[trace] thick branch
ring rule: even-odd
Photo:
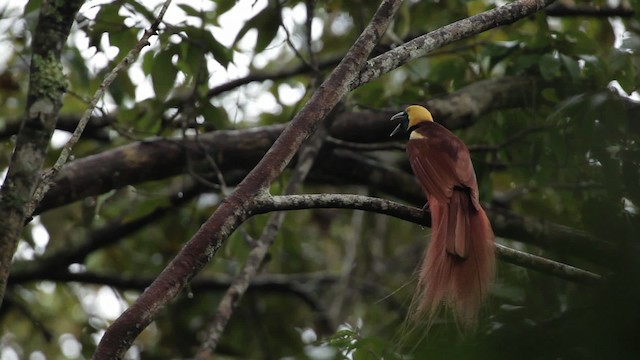
[[[57,114],[62,105],[62,97],[67,87],[67,81],[63,73],[60,55],[77,12],[84,1],[45,1],[42,5],[32,44],[33,53],[31,59],[29,85],[24,119],[16,142],[16,146],[10,162],[6,179],[0,191],[0,304],[3,298],[12,258],[17,246],[29,205],[36,187],[49,142],[55,126]]]
[[[310,135],[316,126],[333,108],[348,91],[348,87],[364,64],[369,54],[384,32],[401,1],[385,0],[382,4],[365,30],[330,76],[286,128],[260,162],[225,200],[175,258],[127,311],[126,311],[108,328],[99,344],[95,355],[95,359],[121,359],[135,338],[157,315],[165,305],[179,293],[189,280],[207,263],[224,241],[246,217],[248,206],[252,199],[265,190],[287,165],[304,140]]]
[[[199,135],[200,144],[194,140],[151,140],[130,144],[71,162],[63,167],[36,213],[40,213],[81,199],[87,196],[97,195],[127,185],[134,185],[141,182],[162,179],[185,172],[185,158],[188,154],[192,161],[203,160],[207,153],[212,155],[224,173],[240,169],[245,173],[258,162],[286,126],[284,124],[245,130],[217,131]],[[531,97],[532,79],[520,77],[508,77],[503,79],[484,80],[469,85],[449,95],[427,101],[426,104],[443,124],[452,129],[470,125],[481,115],[495,109],[524,106]],[[389,141],[389,134],[394,127],[389,119],[398,109],[388,111],[349,112],[340,114],[330,128],[331,137],[353,142],[364,143]]]
[[[592,285],[601,284],[602,278],[600,275],[575,267],[545,258],[520,251],[498,244],[496,244],[496,251],[499,259],[523,267],[528,268],[562,278],[567,280]]]
[[[65,175],[50,192],[57,197],[42,205],[49,207],[56,203],[61,204],[86,196],[98,194],[127,184],[163,178],[180,173],[184,162],[184,152],[189,151],[194,157],[204,157],[198,152],[204,150],[211,154],[225,174],[248,171],[264,153],[269,145],[280,133],[282,126],[272,126],[263,128],[240,131],[220,131],[200,136],[204,149],[199,149],[195,143],[162,140],[134,144],[70,163],[60,175]],[[364,185],[375,191],[380,191],[417,205],[425,201],[412,175],[368,157],[340,149],[324,149],[310,175],[312,182]],[[607,262],[615,257],[617,252],[610,244],[595,239],[586,233],[547,221],[524,217],[505,210],[488,211],[495,230],[498,235],[578,256],[585,256],[592,261]],[[228,178],[227,183],[235,183]]]

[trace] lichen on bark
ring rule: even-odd
[[[60,93],[66,92],[68,85],[68,81],[63,72],[62,64],[58,58],[57,60],[53,53],[49,52],[45,57],[34,53],[32,60],[32,66],[34,71],[32,73],[31,82],[32,90],[37,97],[46,97],[54,101],[60,101]]]

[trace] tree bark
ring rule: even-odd
[[[57,116],[62,104],[62,98],[67,88],[67,81],[62,69],[60,56],[78,10],[85,1],[54,1],[44,0],[40,10],[40,16],[35,31],[32,46],[33,51],[31,59],[29,85],[25,113],[10,163],[5,181],[0,192],[0,304],[3,298],[10,270],[11,261],[16,249],[32,197],[39,180],[42,166],[55,125]]]

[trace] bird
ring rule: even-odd
[[[391,121],[400,121],[391,136],[403,131],[409,135],[406,148],[411,167],[427,199],[425,207],[431,214],[431,237],[418,272],[418,282],[412,307],[414,319],[426,314],[428,324],[432,324],[443,308],[451,309],[456,324],[465,329],[475,328],[480,309],[487,295],[495,274],[495,239],[490,222],[479,200],[478,186],[469,151],[464,142],[443,126],[435,122],[430,111],[423,106],[412,105],[391,117]]]

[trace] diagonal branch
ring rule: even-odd
[[[483,32],[499,26],[511,24],[523,18],[539,11],[551,4],[556,0],[519,0],[447,25],[416,38],[368,61],[358,76],[350,85],[350,89],[354,89],[414,59],[422,57],[435,50],[451,43]]]
[[[270,218],[261,235],[250,252],[245,264],[221,300],[212,322],[208,328],[206,337],[196,355],[196,359],[206,359],[211,357],[215,350],[226,325],[252,281],[256,276],[266,257],[269,248],[275,239],[285,217],[285,212],[275,212]],[[309,173],[318,154],[321,146],[328,133],[326,126],[321,126],[304,145],[299,152],[298,163],[292,176],[284,191],[285,195],[293,194]],[[327,123],[330,123],[336,112],[334,110],[334,115],[327,119]]]
[[[120,359],[140,332],[153,320],[169,301],[180,292],[191,278],[200,271],[227,238],[246,218],[251,201],[257,196],[265,192],[273,181],[285,168],[303,142],[349,90],[348,86],[356,77],[376,43],[378,42],[399,6],[401,1],[397,0],[384,0],[366,28],[334,71],[285,129],[264,157],[217,209],[174,259],[146,290],[106,331],[94,355],[94,359]]]

